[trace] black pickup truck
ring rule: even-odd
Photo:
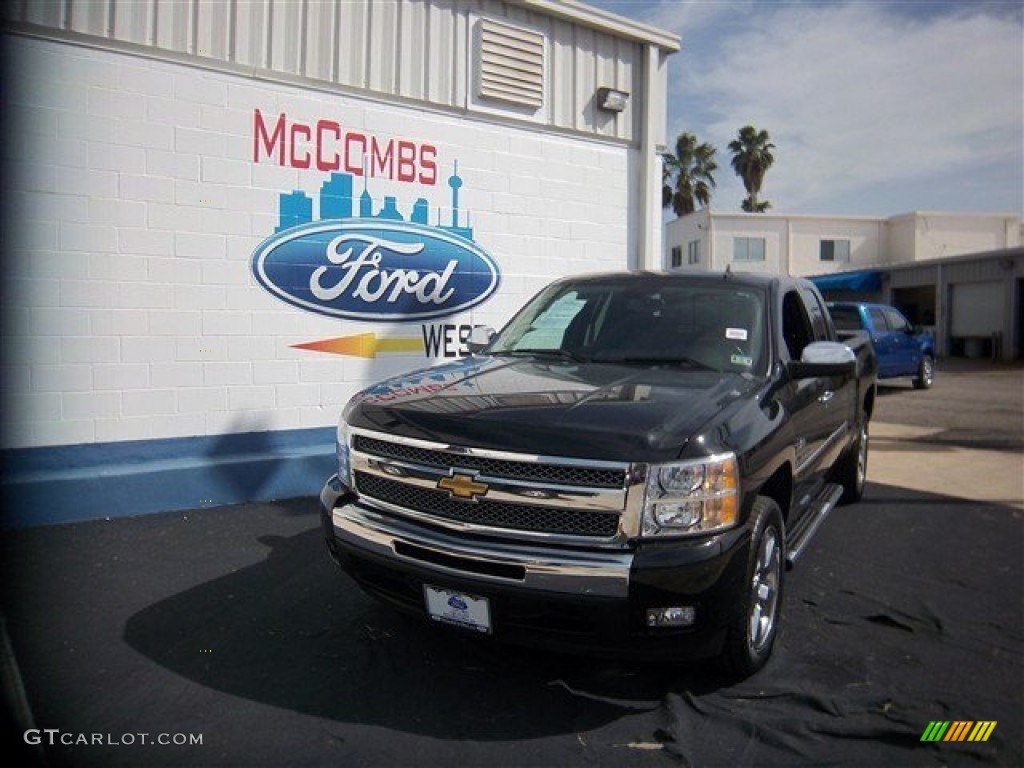
[[[477,328],[466,359],[397,377],[362,391],[347,404],[338,428],[338,471],[320,493],[321,516],[330,554],[368,593],[436,622],[516,642],[640,659],[723,656],[735,674],[750,675],[767,661],[778,633],[784,572],[796,560],[825,516],[838,502],[859,500],[865,484],[869,424],[876,393],[876,361],[866,338],[840,343],[821,297],[810,282],[783,277],[691,272],[678,274],[618,273],[562,279],[537,294],[500,332]]]

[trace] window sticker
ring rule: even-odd
[[[730,340],[747,341],[748,339],[748,332],[746,329],[738,328],[727,328],[725,332],[726,338]]]
[[[752,367],[753,363],[753,359],[749,357],[737,354],[733,354],[731,357],[731,362],[735,365],[739,365],[747,367]]]

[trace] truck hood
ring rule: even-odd
[[[754,376],[672,367],[655,367],[602,363],[549,362],[531,358],[470,357],[462,361],[395,377],[355,395],[345,415],[351,425],[392,434],[446,443],[533,454],[619,461],[662,461],[676,459],[688,441],[717,425],[731,405],[764,383]]]

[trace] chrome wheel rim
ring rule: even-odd
[[[868,455],[868,448],[869,440],[866,426],[861,426],[860,430],[857,461],[857,486],[858,490],[862,489],[866,483],[866,479]]]
[[[774,527],[767,527],[762,534],[751,585],[751,605],[748,620],[748,630],[751,647],[755,652],[761,651],[771,640],[775,625],[781,573],[781,556],[778,533]]]
[[[930,358],[925,358],[922,363],[922,378],[925,384],[929,387],[933,382],[934,372],[933,367],[934,369],[933,363]]]

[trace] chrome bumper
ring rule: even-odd
[[[450,576],[467,578],[525,590],[568,595],[628,598],[629,580],[633,557],[631,552],[593,551],[576,551],[546,547],[532,543],[519,545],[504,542],[468,543],[462,539],[384,515],[356,502],[329,508],[335,538],[342,547],[407,565],[430,570]]]

